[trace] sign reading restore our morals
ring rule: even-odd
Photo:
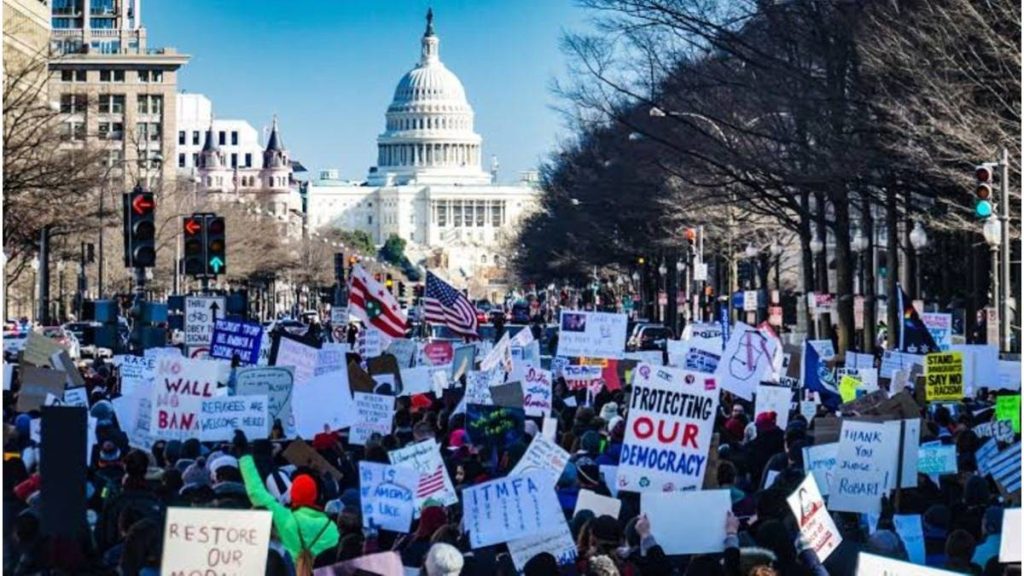
[[[640,363],[635,372],[627,425],[617,473],[617,489],[639,492],[659,492],[700,489],[705,475],[719,395],[714,379],[710,375]]]
[[[240,510],[169,507],[167,511],[160,573],[167,575],[220,574],[261,574],[265,571],[271,527],[271,512],[264,510]]]

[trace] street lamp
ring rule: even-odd
[[[31,313],[38,321],[41,317],[36,309],[36,304],[38,285],[38,272],[40,268],[40,261],[38,256],[33,258],[30,264],[33,271],[33,276],[31,304]]]
[[[823,251],[824,247],[824,243],[818,237],[816,233],[812,233],[813,235],[811,240],[809,243],[809,247],[813,255],[818,255]]]
[[[860,229],[857,229],[850,243],[851,250],[858,256],[858,290],[862,295],[865,291],[864,286],[864,257],[862,253],[867,247],[868,242]]]
[[[998,302],[999,288],[999,250],[1002,239],[1002,228],[1000,222],[995,218],[989,218],[984,223],[982,232],[986,243],[989,247],[991,252],[992,267],[992,295],[990,301],[993,306],[997,306]],[[1000,321],[1004,322],[1008,319],[1000,318]]]
[[[775,261],[775,280],[776,288],[779,292],[781,303],[781,284],[780,279],[781,257],[784,248],[779,244],[777,240],[773,240],[773,241],[769,248],[769,252]]]
[[[916,268],[915,273],[916,297],[923,298],[922,276],[921,253],[928,243],[927,235],[920,221],[916,221],[914,227],[908,236],[915,253]]]

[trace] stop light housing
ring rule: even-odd
[[[140,186],[136,186],[134,190],[123,197],[124,207],[124,258],[126,267],[135,268],[150,268],[155,266],[155,205],[153,193],[144,191]]]
[[[404,298],[407,296],[406,287],[405,283],[403,281],[399,281],[398,284],[398,294],[400,298]]]
[[[188,275],[199,276],[206,274],[205,236],[206,232],[206,218],[201,216],[183,217],[183,247],[184,273]]]
[[[206,254],[207,274],[215,275],[224,274],[226,270],[226,229],[225,218],[218,216],[208,216],[206,223]]]
[[[986,164],[976,166],[975,171],[976,183],[974,193],[975,198],[974,211],[976,217],[983,220],[988,219],[994,212],[993,177],[993,166]]]
[[[391,291],[394,285],[394,282],[392,274],[388,273],[386,276],[385,285],[388,290]]]

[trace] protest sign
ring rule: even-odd
[[[1011,508],[1003,510],[1003,519],[1001,533],[1001,539],[999,553],[999,559],[1000,563],[1020,563],[1022,559],[1021,550],[1022,535],[1021,528],[1021,507]]]
[[[619,463],[617,484],[619,489],[643,492],[685,490],[701,487],[704,478],[719,395],[711,376],[667,367],[654,367],[643,363],[635,371],[625,436]]]
[[[466,431],[474,444],[488,446],[496,448],[504,448],[522,439],[524,432],[525,413],[523,409],[489,405],[467,404],[466,409]]]
[[[727,343],[715,372],[715,379],[720,387],[749,401],[753,399],[753,395],[758,384],[763,381],[776,381],[778,376],[774,366],[776,358],[781,369],[781,346],[777,338],[772,337],[765,331],[759,330],[738,321]]]
[[[364,555],[314,570],[313,576],[412,576],[402,564],[401,554],[394,551],[388,551]]]
[[[317,434],[326,430],[336,430],[353,425],[357,419],[355,407],[350,390],[347,371],[327,373],[314,377],[302,384],[297,384],[293,387],[292,404],[296,432],[301,437],[311,439]]]
[[[218,508],[195,508],[169,507],[167,511],[160,573],[168,575],[215,574],[263,574],[266,568],[272,519],[271,512],[266,510],[234,510]]]
[[[314,375],[318,375],[333,372],[346,370],[347,364],[347,345],[335,343],[324,343],[317,353],[317,363],[314,371]]]
[[[866,354],[850,351],[846,351],[845,356],[844,367],[853,369],[870,368],[874,368],[874,356],[871,354]]]
[[[143,386],[148,386],[153,379],[155,373],[156,361],[156,356],[144,357],[129,355],[124,355],[120,363],[119,370],[121,386],[120,390],[122,395],[131,396]]]
[[[486,372],[478,372],[470,372],[466,378],[466,382],[464,402],[468,404],[474,403],[488,405],[493,404],[490,392],[490,388],[493,382],[496,385],[501,383],[503,375],[500,371]]]
[[[974,345],[951,345],[949,351],[962,352],[964,390],[969,394],[976,388],[984,387],[995,388],[999,382],[999,351],[997,347],[992,345]]]
[[[421,358],[425,359],[428,364],[436,366],[452,363],[454,359],[454,350],[451,341],[435,341],[427,343],[423,346],[423,353]],[[471,350],[475,354],[475,348],[469,347],[465,347]],[[470,359],[470,366],[466,367],[467,371],[471,367],[472,359]]]
[[[858,556],[856,576],[953,576],[960,573],[947,571],[893,559],[864,552],[859,552]]]
[[[350,431],[349,442],[355,445],[364,445],[373,433],[379,433],[382,437],[391,434],[393,427],[393,421],[395,397],[386,395],[370,394],[356,391],[353,395],[356,413],[356,420]]]
[[[296,388],[302,385],[315,376],[317,364],[319,360],[318,347],[313,346],[306,342],[288,334],[281,334],[275,339],[271,356],[271,365],[278,366],[289,366],[293,368],[293,381]]]
[[[693,345],[705,350],[714,351],[721,351],[724,347],[723,331],[721,325],[717,324],[697,323],[690,323],[685,327],[681,336],[680,340],[687,341]]]
[[[527,416],[543,417],[551,414],[553,398],[551,372],[530,364],[524,366],[523,395],[523,407]]]
[[[469,345],[456,348],[453,354],[452,367],[452,380],[457,380],[463,375],[473,370],[475,361],[476,351],[475,346]]]
[[[593,512],[596,517],[607,515],[612,517],[618,519],[622,501],[616,498],[601,495],[589,490],[581,489],[579,492],[573,517],[583,510],[589,510]]]
[[[1021,444],[1018,442],[993,456],[989,462],[989,473],[1003,491],[1008,494],[1021,490]]]
[[[894,350],[886,350],[883,354],[880,368],[879,369],[879,377],[892,379],[896,371],[904,371],[909,374],[915,365],[919,366],[923,365],[924,360],[924,356],[906,353]]]
[[[414,513],[414,500],[419,477],[416,471],[407,467],[389,465],[365,461],[359,461],[359,485],[363,527],[401,532],[408,532]]]
[[[667,555],[715,553],[724,551],[724,541],[726,536],[725,525],[727,513],[731,508],[729,490],[723,489],[682,492],[642,492],[640,500],[641,513],[646,514],[650,522],[652,533]],[[686,513],[679,513],[685,509]]]
[[[683,360],[682,367],[687,370],[705,373],[712,374],[716,371],[721,359],[721,355],[709,350],[705,350],[693,344],[688,350]]]
[[[480,360],[480,371],[489,371],[498,368],[507,373],[512,371],[512,365],[513,361],[511,351],[510,337],[507,330],[490,351]]]
[[[1010,421],[1014,433],[1020,433],[1020,423],[1021,415],[1020,394],[1015,395],[999,396],[996,401],[996,421]]]
[[[755,420],[757,415],[770,411],[776,413],[776,422],[778,427],[784,431],[787,427],[792,400],[793,392],[789,387],[776,386],[763,384],[758,384],[756,389]]]
[[[507,542],[509,553],[517,570],[522,572],[527,562],[537,555],[543,553],[549,553],[556,558],[558,566],[570,566],[575,563],[577,555],[577,547],[567,524],[564,518],[559,518],[559,525],[556,532],[538,536],[532,536]]]
[[[207,296],[201,297],[186,297],[185,301],[184,330],[184,343],[186,347],[210,347],[216,320],[224,317],[226,310],[226,301],[225,297]]]
[[[839,384],[839,391],[842,403],[849,403],[856,399],[857,395],[856,393],[860,385],[860,381],[855,377],[848,374],[844,374],[840,377]]]
[[[409,396],[431,392],[433,389],[433,379],[431,375],[434,368],[430,366],[418,366],[410,368],[401,368],[400,373],[403,386],[399,396]],[[447,380],[447,374],[445,374],[445,380]]]
[[[591,390],[596,389],[598,392],[602,387],[602,375],[603,371],[600,366],[586,366],[568,365],[562,368],[563,378],[565,379],[567,388],[571,391],[582,390]]]
[[[817,414],[818,403],[812,400],[807,401],[799,401],[799,412],[810,425],[813,419]]]
[[[896,470],[899,448],[899,428],[880,423],[844,420],[837,455],[837,465],[829,488],[830,496],[829,508],[833,511],[876,513],[880,510],[882,496],[887,495],[890,489],[897,486]]]
[[[266,396],[268,413],[267,417],[268,434],[275,421],[280,420],[286,437],[293,437],[295,424],[292,412],[293,372],[292,367],[276,366],[253,366],[251,367],[240,367],[236,370],[235,381],[235,394],[239,396],[260,395]]]
[[[203,399],[215,397],[219,382],[226,382],[229,371],[228,364],[220,361],[179,357],[166,355],[158,357],[152,391],[151,414],[151,433],[156,439],[173,440],[183,440],[199,432],[199,413]]]
[[[583,357],[623,359],[626,339],[627,318],[625,314],[613,313],[574,311],[562,310],[560,317],[560,326],[557,355],[564,357]]]
[[[897,534],[902,541],[907,552],[908,558],[914,564],[925,565],[926,557],[921,514],[894,514],[892,518],[893,525]],[[880,516],[875,514],[867,514],[869,534],[876,531]]]
[[[21,364],[28,364],[38,367],[51,367],[51,357],[57,353],[66,349],[56,341],[38,332],[30,331],[25,341],[20,361]]]
[[[389,393],[392,395],[398,395],[402,393],[403,387],[401,372],[395,357],[389,354],[382,354],[376,357],[370,358],[367,362],[367,370],[369,374],[378,384],[373,391],[376,393]]]
[[[67,406],[78,406],[87,408],[89,407],[87,390],[84,386],[82,387],[66,389],[63,395],[63,404]]]
[[[202,400],[199,416],[199,441],[228,441],[232,439],[235,430],[241,430],[250,439],[267,439],[270,425],[268,421],[268,405],[266,395],[250,395],[246,396],[221,397]]]
[[[138,391],[137,395],[129,396],[121,396],[111,400],[118,424],[128,437],[129,444],[133,447],[147,450],[151,448],[153,441],[149,434],[149,425],[151,414],[151,400],[149,391]]]
[[[827,496],[836,465],[839,445],[838,441],[826,444],[818,444],[811,446],[805,446],[803,450],[804,470],[813,476],[816,484],[822,494]]]
[[[955,474],[957,471],[957,458],[955,445],[932,444],[919,446],[918,451],[917,472],[931,476],[936,476],[946,474]]]
[[[237,355],[242,363],[255,365],[258,361],[261,347],[263,327],[258,323],[223,319],[218,318],[215,322],[210,343],[210,357],[230,360]]]
[[[557,482],[569,460],[571,456],[553,441],[541,434],[535,435],[526,451],[509,474],[509,476],[523,475],[537,471],[542,471],[548,474],[553,482]]]
[[[386,337],[383,332],[371,326],[367,326],[359,332],[356,342],[356,349],[360,356],[365,359],[373,358],[379,356],[384,350],[386,346],[385,341]]]
[[[507,382],[509,383],[491,387],[490,391],[493,403],[497,406],[502,406],[510,408],[522,408],[524,404],[524,394],[521,382]]]
[[[1021,365],[1020,361],[1004,360],[999,360],[998,369],[998,383],[995,388],[1000,389],[1017,390],[1021,390]]]
[[[927,354],[925,364],[925,393],[927,402],[949,400],[959,400],[964,397],[963,360],[962,352],[952,352]]]
[[[919,315],[922,322],[928,330],[940,351],[948,351],[952,343],[952,314],[948,313],[944,313],[924,312]]]
[[[14,376],[14,364],[3,362],[3,390],[7,391],[11,390],[12,385]]]
[[[433,438],[416,443],[388,452],[389,460],[393,465],[406,467],[415,470],[419,476],[416,492],[416,510],[420,509],[428,499],[436,500],[442,502],[445,506],[452,505],[458,502],[458,498],[440,453],[440,446]]]
[[[546,473],[538,471],[522,475],[497,479],[465,488],[463,492],[463,527],[468,532],[471,545],[474,549],[522,538],[553,534],[559,530],[559,521],[565,522],[551,479]]]
[[[810,340],[806,341],[806,344],[812,347],[818,355],[821,360],[830,360],[836,355],[832,341],[828,339],[823,339],[821,340]]]
[[[1012,442],[1014,437],[1014,433],[1011,421],[998,421],[988,422],[976,425],[972,431],[980,438],[993,438],[1001,442],[1008,443]]]
[[[54,369],[64,372],[66,377],[66,388],[84,387],[86,383],[81,373],[75,365],[67,351],[62,349],[53,354],[50,359],[51,364]]]
[[[395,357],[398,364],[401,369],[408,368],[416,365],[416,359],[419,347],[416,341],[404,338],[398,338],[392,340],[386,351]]]
[[[544,416],[542,424],[542,435],[552,442],[555,442],[558,422],[557,418]]]
[[[23,362],[19,366],[20,380],[20,389],[16,406],[17,412],[27,412],[41,408],[44,404],[47,394],[51,394],[62,399],[65,386],[65,376],[61,371],[37,367]]]
[[[787,497],[787,501],[797,521],[800,532],[803,538],[815,551],[820,561],[825,561],[828,557],[842,542],[842,538],[824,502],[815,479],[814,475],[807,475],[795,491]]]
[[[988,475],[991,458],[995,456],[998,452],[998,446],[997,441],[993,438],[991,438],[975,451],[975,460],[979,474],[983,476]]]
[[[311,468],[320,474],[330,476],[336,481],[340,482],[343,476],[339,470],[332,465],[322,456],[308,444],[301,440],[293,440],[285,449],[282,453],[282,457],[294,466]]]

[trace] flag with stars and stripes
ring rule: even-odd
[[[436,276],[428,270],[425,286],[423,301],[424,317],[427,322],[443,324],[458,334],[472,338],[477,338],[477,321],[475,309],[466,296]]]
[[[374,280],[361,265],[355,265],[351,275],[349,302],[349,312],[361,320],[364,324],[376,328],[392,338],[401,338],[405,336],[407,321],[396,299],[384,285]]]

